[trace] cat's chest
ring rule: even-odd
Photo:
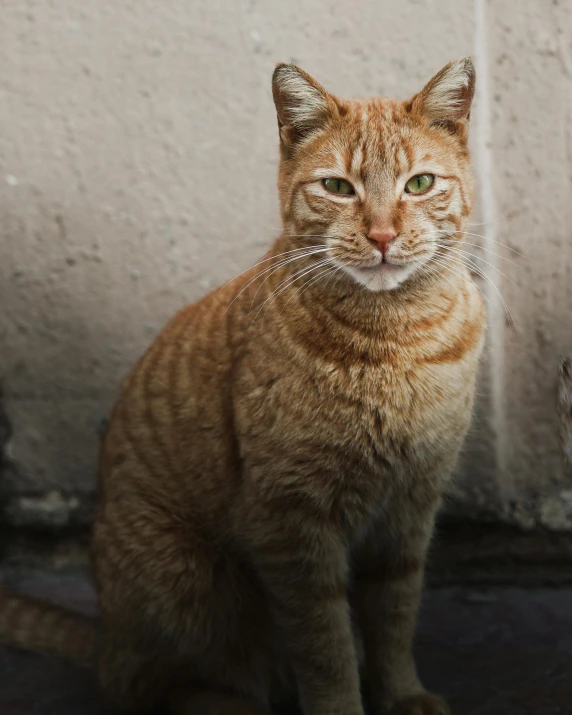
[[[273,493],[285,483],[289,496],[294,492],[306,493],[309,500],[316,502],[338,523],[351,541],[359,537],[371,519],[384,513],[399,511],[404,504],[410,509],[414,499],[430,504],[442,491],[467,428],[471,411],[475,362],[459,361],[453,364],[435,365],[402,360],[393,362],[381,360],[342,365],[324,361],[306,365],[304,369],[273,370],[270,363],[258,368],[255,388],[248,387],[237,400],[236,422],[243,465],[258,485],[268,482]]]
[[[387,459],[405,459],[409,453],[423,449],[429,451],[439,449],[452,423],[463,418],[470,409],[475,371],[464,365],[428,365],[421,363],[406,363],[399,365],[381,363],[376,365],[365,365],[348,368],[331,369],[315,376],[313,382],[317,400],[337,430],[332,430],[332,437],[349,446],[353,443],[362,453],[377,452],[385,454]]]
[[[458,365],[443,368],[420,366],[407,368],[386,365],[350,375],[332,376],[327,390],[332,400],[324,400],[320,420],[324,428],[324,453],[344,455],[338,462],[338,508],[359,531],[367,514],[373,515],[385,510],[399,511],[405,503],[410,510],[414,499],[429,504],[442,492],[469,424],[474,388],[473,372]],[[332,426],[327,431],[326,422]]]

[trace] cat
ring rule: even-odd
[[[426,556],[436,515],[470,422],[478,363],[484,339],[485,314],[481,296],[461,258],[462,233],[473,204],[473,185],[467,139],[476,74],[469,58],[447,64],[413,99],[339,100],[294,64],[278,64],[272,77],[280,144],[278,186],[283,232],[257,266],[180,312],[162,332],[125,381],[101,448],[98,504],[93,528],[92,559],[100,611],[99,625],[74,624],[73,615],[3,594],[2,639],[52,650],[95,665],[108,700],[125,711],[146,711],[159,704],[179,715],[253,715],[273,712],[276,704],[295,698],[305,715],[364,715],[361,684],[373,715],[447,715],[451,710],[442,698],[424,690],[411,652]]]

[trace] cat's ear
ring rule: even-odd
[[[277,114],[281,143],[287,149],[292,147],[311,132],[323,125],[329,120],[336,111],[336,105],[331,95],[309,75],[294,64],[279,63],[276,67],[273,74],[272,83],[273,96]]]
[[[448,64],[430,80],[420,93],[411,100],[411,108],[413,112],[423,115],[431,124],[443,126],[453,133],[460,134],[463,138],[467,137],[471,105],[475,88],[475,71],[474,66],[470,58],[465,58]]]

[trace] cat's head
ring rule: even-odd
[[[358,100],[342,100],[329,93],[304,71],[292,64],[278,64],[273,75],[273,94],[278,116],[281,147],[279,186],[282,219],[287,233],[311,236],[329,248],[328,257],[359,283],[372,291],[391,290],[416,276],[440,271],[446,246],[450,246],[471,210],[473,187],[467,143],[469,114],[475,83],[474,66],[469,58],[447,64],[415,97],[405,101],[381,98]]]

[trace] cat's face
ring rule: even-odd
[[[417,275],[438,273],[464,220],[470,214],[473,190],[467,142],[468,117],[474,86],[474,71],[469,59],[446,66],[415,98],[405,102],[385,99],[341,100],[326,92],[306,74],[292,65],[279,65],[274,75],[274,92],[280,128],[282,157],[279,180],[282,215],[287,232],[309,236],[328,247],[327,257],[360,284],[373,291],[391,290]]]

